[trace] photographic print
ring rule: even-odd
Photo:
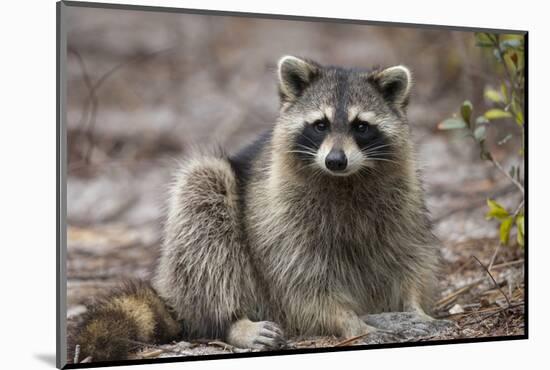
[[[58,366],[67,368],[347,350],[526,338],[527,161],[527,35],[526,31],[477,29],[286,16],[70,2],[58,2],[58,204]]]

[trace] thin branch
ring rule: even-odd
[[[524,192],[524,188],[522,184],[511,176],[502,166],[498,161],[494,159],[492,155],[491,156],[491,160],[495,167],[505,175],[520,191],[523,196]]]
[[[345,346],[354,342],[367,336],[372,333],[368,332],[370,333],[367,333],[352,337],[344,340],[334,345],[336,347],[338,347]]]
[[[151,343],[147,343],[139,341],[128,339],[124,339],[124,341],[128,342],[128,343],[137,345],[143,347],[148,347],[153,348],[157,350],[162,351],[165,353],[172,353],[182,355],[189,355],[189,353],[180,350],[167,348],[157,345]]]
[[[524,199],[522,199],[522,200],[516,209],[513,215],[514,219],[517,216],[523,207],[524,205]]]
[[[92,82],[82,56],[74,47],[70,47],[69,52],[75,55],[82,71],[84,83],[88,89],[88,97],[84,105],[83,114],[78,125],[82,125],[88,115],[88,109],[90,112],[85,135],[88,141],[88,147],[84,156],[84,160],[86,164],[90,164],[91,155],[95,146],[95,138],[93,134],[99,102],[97,91],[108,78],[120,69],[125,66],[147,60],[160,54],[172,50],[173,47],[168,48],[138,56],[126,61],[119,63],[102,75],[93,84]]]
[[[498,289],[502,295],[503,295],[506,300],[508,308],[511,306],[511,303],[508,297],[500,287],[490,272],[487,268],[476,256],[472,256],[482,267],[486,272],[489,276],[493,282],[496,289]]]
[[[449,305],[456,300],[457,297],[461,295],[466,293],[481,282],[484,278],[481,278],[477,280],[458,289],[447,296],[442,298],[436,302],[434,306],[439,309],[443,309],[445,307]]]
[[[499,242],[496,247],[494,252],[491,258],[488,268],[489,271],[492,270],[497,255],[502,243]],[[524,205],[524,199],[522,199],[522,200],[518,206],[513,214],[513,218],[515,219],[523,207]]]
[[[489,265],[487,269],[488,270],[490,271],[492,269],[497,256],[498,252],[499,251],[502,244],[500,241],[499,242],[496,247],[490,261]]]
[[[520,260],[511,261],[507,262],[492,266],[493,269],[497,269],[501,268],[515,265],[519,264],[523,264],[525,262],[524,259],[518,259]]]

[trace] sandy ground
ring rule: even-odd
[[[467,140],[436,130],[437,123],[451,115],[465,98],[469,97],[476,106],[482,105],[483,86],[497,81],[473,42],[472,35],[467,33],[238,18],[73,9],[69,19],[68,100],[68,298],[68,316],[72,325],[85,310],[84,303],[126,278],[149,278],[157,257],[161,234],[162,209],[171,172],[177,159],[192,148],[219,145],[233,152],[274,122],[278,109],[274,69],[277,58],[286,53],[307,56],[325,63],[361,66],[407,64],[414,72],[416,83],[409,116],[423,169],[429,207],[433,216],[436,234],[442,240],[445,265],[436,315],[454,321],[451,326],[409,340],[426,340],[523,334],[523,252],[517,247],[500,247],[491,271],[498,287],[475,257],[487,267],[498,244],[497,224],[484,220],[487,198],[494,198],[511,207],[518,201],[513,187],[486,162],[479,160],[476,147]],[[135,358],[220,353],[238,350],[209,340],[147,349],[135,354]],[[288,348],[318,347],[342,344],[343,338],[292,338]],[[508,165],[515,163],[512,155],[519,144],[513,141],[494,149],[495,156]],[[513,128],[503,123],[499,130],[490,131],[490,140]],[[371,343],[368,338],[359,338],[344,345]],[[396,338],[377,338],[378,342],[395,342]]]

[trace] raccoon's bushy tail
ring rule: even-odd
[[[173,317],[169,309],[149,284],[141,281],[133,281],[124,283],[120,288],[97,300],[89,306],[81,322],[69,335],[69,359],[72,363],[72,357],[75,346],[80,344],[80,360],[91,355],[93,361],[123,360],[127,358],[130,352],[140,347],[140,343],[165,343],[176,338],[180,332],[180,325]]]

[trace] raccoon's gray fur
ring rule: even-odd
[[[286,55],[278,63],[279,90],[281,101],[280,115],[273,128],[255,143],[235,156],[213,155],[188,159],[177,174],[171,191],[161,257],[152,285],[181,326],[182,338],[219,337],[236,346],[267,349],[279,347],[284,341],[283,331],[288,335],[320,335],[355,336],[372,330],[360,318],[363,314],[387,311],[415,311],[428,318],[438,264],[438,242],[432,233],[405,113],[412,83],[409,70],[402,66],[367,71],[323,66],[307,60]],[[86,328],[89,318],[80,328]]]

